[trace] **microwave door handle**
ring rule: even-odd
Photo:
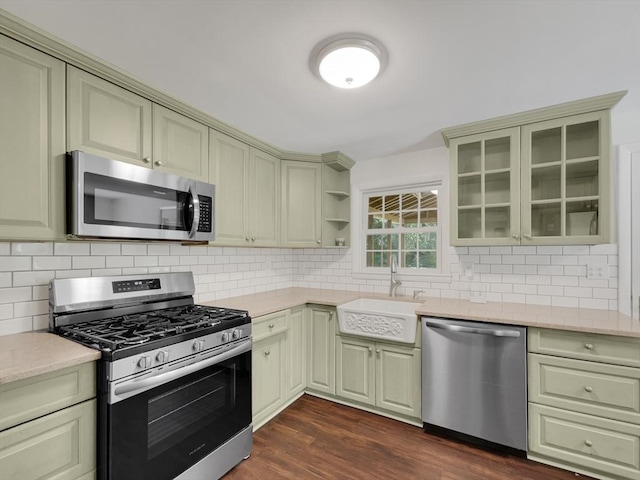
[[[195,235],[199,226],[200,210],[199,200],[197,194],[194,193],[193,189],[190,185],[188,192],[189,192],[189,202],[192,207],[191,229],[189,232],[189,238],[193,238]]]

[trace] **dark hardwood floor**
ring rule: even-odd
[[[573,473],[514,456],[491,452],[459,442],[424,433],[422,429],[383,417],[310,396],[305,395],[255,433],[253,452],[249,459],[244,461],[225,476],[223,480],[322,479],[340,479],[395,480],[410,479],[433,480],[459,480],[478,479],[501,480],[548,480],[577,479]]]

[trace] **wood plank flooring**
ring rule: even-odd
[[[577,479],[573,473],[517,457],[491,452],[459,442],[424,433],[422,429],[383,417],[307,395],[305,395],[254,434],[253,454],[227,474],[223,480],[304,480],[308,479],[427,480],[469,480],[473,479],[502,480],[550,480]]]

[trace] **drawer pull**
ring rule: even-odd
[[[266,350],[264,353],[265,356],[269,356],[270,354],[270,350]]]
[[[593,387],[589,386],[585,386],[584,389],[585,391],[590,393],[593,392]]]
[[[267,326],[271,329],[273,329],[275,325],[272,323]]]
[[[584,345],[585,349],[589,350],[593,350],[594,347],[593,344],[589,343],[587,343]]]
[[[585,443],[585,444],[587,447],[591,447],[593,445],[591,441],[590,440],[586,440]]]

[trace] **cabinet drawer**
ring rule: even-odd
[[[583,468],[603,472],[606,476],[625,478],[637,480],[640,475],[640,427],[638,426],[550,407],[529,403],[529,450],[533,453]]]
[[[603,335],[557,330],[529,328],[529,352],[566,357],[627,366],[640,367],[640,338]]]
[[[93,399],[9,429],[0,433],[0,478],[7,479],[33,480],[42,479],[73,479],[91,474],[96,468],[96,400]]]
[[[530,401],[612,419],[640,424],[640,369],[536,354],[529,354],[528,364],[529,396]]]
[[[0,431],[8,428],[91,398],[96,396],[95,363],[90,362],[25,379],[5,384],[0,386]]]
[[[287,330],[287,317],[289,313],[289,309],[284,311],[276,312],[272,314],[266,315],[253,320],[252,331],[253,341],[256,342],[273,335],[283,332]]]

